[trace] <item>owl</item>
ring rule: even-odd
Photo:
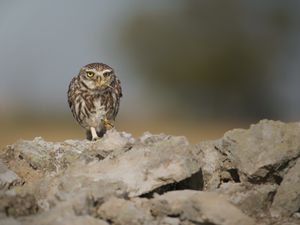
[[[87,140],[96,140],[102,137],[108,129],[111,129],[114,125],[113,123],[119,111],[120,99],[122,96],[122,91],[120,82],[112,68],[104,63],[91,63],[81,68],[79,74],[71,80],[68,91],[68,102],[74,118],[86,131]]]

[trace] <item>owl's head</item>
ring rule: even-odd
[[[87,65],[86,65],[80,69],[79,78],[80,76],[81,81],[85,84],[88,89],[102,91],[107,89],[110,88],[115,79],[115,75],[113,69],[109,66],[105,64],[101,63],[92,63]]]

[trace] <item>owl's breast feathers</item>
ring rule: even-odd
[[[68,94],[68,99],[69,105],[74,116],[79,123],[84,127],[88,127],[91,119],[94,121],[95,119],[99,120],[104,117],[109,120],[114,120],[118,112],[119,108],[120,99],[122,96],[122,91],[121,87],[120,82],[117,78],[112,82],[111,86],[102,92],[95,91],[89,90],[83,87],[79,84],[81,83],[79,79],[75,77],[70,84]]]

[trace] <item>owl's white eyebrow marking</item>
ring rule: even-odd
[[[96,74],[97,70],[93,69],[86,69],[86,72],[95,72]]]
[[[107,70],[103,70],[102,73],[103,74],[107,72],[109,72],[109,73],[113,71],[110,69],[105,69]]]

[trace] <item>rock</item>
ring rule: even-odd
[[[21,223],[13,218],[8,217],[8,218],[1,219],[0,221],[0,225],[20,225]]]
[[[160,196],[156,196],[152,199],[139,199],[135,198],[130,200],[121,199],[113,197],[104,203],[97,209],[96,217],[109,221],[113,224],[117,224],[121,225],[130,224],[138,225],[143,224],[200,224],[229,225],[242,224],[246,225],[251,224],[255,224],[255,221],[241,212],[241,211],[231,204],[223,197],[215,193],[186,190],[184,191],[173,191]]]
[[[23,196],[19,195],[14,195],[0,196],[0,212],[5,214],[10,217],[18,217],[31,215],[37,213],[39,209],[36,199],[33,195],[28,194]]]
[[[21,179],[17,176],[17,174],[7,168],[7,167],[0,159],[0,190],[5,190],[11,188],[11,187],[21,183]]]
[[[154,222],[152,217],[149,211],[146,210],[139,205],[134,202],[123,199],[114,198],[110,198],[107,202],[104,203],[98,208],[96,216],[100,218],[102,218],[107,221],[111,221],[112,222],[110,223],[122,225],[121,224],[127,225],[126,224],[138,225],[143,224],[149,224]]]
[[[224,153],[234,167],[239,169],[239,172],[242,180],[248,180],[254,183],[261,183],[267,180],[279,184],[281,181],[289,162],[300,156],[300,127],[298,123],[290,124],[284,124],[286,123],[263,120],[259,123],[251,126],[249,130],[238,129],[227,132],[218,148],[223,155]]]
[[[124,184],[130,197],[142,195],[166,184],[178,182],[186,178],[191,176],[199,170],[201,166],[197,160],[193,158],[193,151],[183,138],[177,138],[169,137],[148,145],[140,144],[133,146],[130,151],[126,152],[118,157],[108,157],[100,162],[96,161],[90,162],[88,167],[81,164],[67,171],[72,178],[83,177],[91,181],[102,182],[108,181],[113,182],[120,182]]]
[[[219,193],[226,194],[228,200],[240,209],[246,214],[250,216],[261,217],[265,216],[268,212],[268,209],[275,193],[278,185],[274,184],[266,184],[256,185],[244,183],[245,184],[239,183],[223,183],[217,191]]]
[[[78,161],[83,161],[87,162],[96,159],[102,160],[109,155],[111,156],[121,154],[131,148],[134,140],[130,135],[123,132],[119,133],[114,130],[110,130],[100,141],[92,142],[85,140],[81,141],[77,140],[67,140],[64,142],[59,143],[47,142],[40,137],[36,138],[32,141],[22,140],[11,146],[6,154],[5,159],[8,160],[11,158],[21,161],[25,161],[33,170],[38,170],[41,172],[58,172],[65,169],[70,165]]]
[[[28,225],[63,225],[67,224],[82,225],[80,224],[89,225],[108,225],[108,223],[107,222],[100,219],[95,218],[89,215],[76,215],[73,209],[72,208],[72,204],[66,203],[67,202],[62,202],[59,206],[50,211],[39,214],[34,217],[30,217],[22,220],[23,224]]]
[[[231,204],[223,197],[215,193],[207,192],[195,191],[188,190],[184,191],[177,191],[169,192],[161,196],[156,197],[151,201],[152,205],[151,209],[153,214],[160,217],[165,216],[174,217],[178,217],[182,221],[188,221],[195,224],[203,224],[226,225],[239,225],[241,224],[246,225],[255,224],[255,221],[241,212],[240,210]]]
[[[291,168],[290,169],[284,177],[282,182],[279,188],[278,189],[273,202],[270,210],[273,217],[274,216],[275,217],[290,216],[300,210],[300,158],[298,158],[295,165]]]
[[[257,224],[261,225],[276,224],[300,224],[299,214],[300,202],[300,123],[285,123],[264,120],[246,130],[240,129],[227,132],[220,140],[202,142],[196,145],[190,145],[185,137],[178,137],[162,134],[154,135],[148,132],[144,133],[140,138],[135,139],[129,134],[112,129],[107,132],[102,139],[94,142],[83,140],[67,140],[63,142],[48,142],[41,138],[36,138],[32,141],[22,140],[0,151],[0,224],[24,225],[35,224],[49,225],[64,224],[138,224],[182,225],[203,224],[215,225],[234,224]]]
[[[221,183],[222,163],[224,161],[223,157],[220,153],[216,148],[216,141],[207,141],[199,144],[195,146],[195,152],[197,156],[201,162],[202,166],[201,169],[203,174],[204,190],[208,190],[212,191],[217,189]]]

